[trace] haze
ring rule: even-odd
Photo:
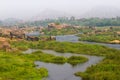
[[[99,6],[109,6],[117,8],[120,8],[120,4],[119,6],[120,0],[0,0],[0,19],[12,18],[27,19],[31,18],[32,17],[37,15],[43,11],[47,9],[49,9],[65,12],[70,14],[77,15],[82,14],[90,10],[94,7]]]

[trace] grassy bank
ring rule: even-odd
[[[120,80],[120,64],[119,66],[120,62],[120,50],[117,50],[109,48],[103,46],[95,45],[87,44],[77,43],[61,42],[40,42],[38,45],[39,48],[46,49],[52,49],[59,52],[69,52],[81,54],[85,54],[94,55],[103,56],[106,58],[103,61],[98,64],[94,66],[88,67],[90,68],[86,69],[88,70],[82,73],[80,72],[76,73],[77,76],[81,76],[83,79],[84,80]]]
[[[120,36],[119,36],[113,31],[109,32],[104,32],[98,33],[94,34],[96,33],[92,34],[80,34],[77,36],[82,37],[78,40],[83,41],[95,42],[106,43],[111,43],[111,41],[116,40],[120,40]]]
[[[86,57],[78,56],[72,56],[68,58],[61,56],[55,56],[51,54],[47,54],[40,51],[36,51],[36,52],[31,53],[33,54],[25,54],[24,57],[25,55],[28,59],[32,59],[33,61],[37,61],[35,60],[44,62],[49,63],[62,64],[63,64],[67,62],[71,64],[71,65],[75,65],[86,62],[88,59]]]
[[[63,35],[76,34],[78,30],[79,29],[67,28],[63,29],[65,28],[61,29],[58,29],[60,30],[56,29],[47,30],[43,30],[44,34],[47,35],[55,35],[53,36],[59,35]]]
[[[90,67],[84,72],[83,73],[79,72],[75,74],[78,76],[80,76],[84,79],[82,80],[120,80],[120,65],[119,67],[120,61],[120,50],[112,49],[113,48],[108,48],[104,46],[89,44],[76,43],[64,42],[59,42],[51,41],[47,42],[42,41],[38,42],[34,42],[36,43],[31,42],[23,44],[20,44],[26,46],[33,48],[44,49],[49,49],[64,53],[67,52],[82,54],[87,54],[92,55],[103,56],[105,57],[103,61],[102,61],[98,64]],[[28,58],[36,56],[36,57],[40,56],[41,58],[38,59],[44,60],[44,58],[47,62],[47,58],[49,62],[50,60],[49,61],[50,54],[49,56],[41,57],[41,55],[43,54],[34,53],[38,55],[31,56],[27,56]],[[67,60],[65,59],[60,57],[59,59],[65,61],[63,60]],[[71,59],[74,59],[72,58],[68,59],[72,61]],[[57,60],[55,59],[57,58],[53,59],[53,60]],[[14,45],[13,46],[14,48]],[[16,47],[17,49],[17,46]]]
[[[44,68],[38,68],[40,69],[35,68],[34,62],[32,60],[28,59],[24,56],[21,56],[21,54],[16,52],[17,53],[12,53],[8,52],[0,51],[0,80],[40,80],[44,77],[48,76],[48,71]]]
[[[36,48],[43,49],[47,49],[54,50],[58,52],[64,53],[68,52],[82,54],[96,55],[101,56],[105,56],[110,53],[119,52],[118,50],[110,48],[103,46],[101,46],[96,44],[92,45],[94,44],[89,44],[77,43],[63,42],[59,42],[51,41],[47,42],[41,41],[43,42],[39,42],[36,46],[38,47]]]
[[[120,64],[119,66],[120,62],[120,53],[116,53],[115,51],[115,53],[113,52],[114,53],[109,53],[105,59],[101,62],[98,64],[94,66],[89,67],[86,71],[82,73],[80,72],[75,73],[76,76],[80,76],[84,79],[82,80],[120,80],[120,75],[119,77],[120,73]]]

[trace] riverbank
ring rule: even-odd
[[[62,56],[57,56],[53,54],[49,54],[49,52],[47,52],[47,55],[45,51],[44,54],[41,50],[29,49],[26,51],[24,51],[24,56],[29,57],[27,58],[31,59],[35,61],[39,61],[48,63],[61,64],[69,63],[69,64],[74,66],[75,65],[83,63],[88,61],[87,57],[81,56],[72,56],[68,57]]]
[[[33,61],[38,60],[34,58],[35,54],[34,56],[29,56],[30,54],[25,55],[20,53],[24,50],[26,50],[30,48],[39,49],[44,49],[55,50],[55,51],[63,53],[63,54],[68,53],[72,53],[92,55],[103,56],[105,57],[104,60],[99,63],[99,64],[89,67],[86,72],[80,73],[82,72],[77,73],[77,75],[82,77],[83,79],[84,80],[105,80],[103,79],[110,80],[119,80],[120,78],[118,75],[120,75],[119,71],[120,51],[120,50],[118,50],[114,49],[99,45],[93,44],[75,43],[69,42],[65,42],[47,41],[31,42],[23,41],[11,41],[10,44],[12,48],[15,48],[19,51],[13,52],[6,52],[8,53],[1,52],[0,54],[4,54],[2,56],[3,58],[5,54],[10,55],[12,56],[9,56],[15,59],[9,61],[13,62],[13,63],[7,63],[9,57],[5,57],[3,60],[5,60],[6,61],[2,61],[2,57],[1,59],[0,57],[0,61],[5,62],[4,63],[5,65],[2,65],[1,70],[4,70],[4,66],[7,65],[10,65],[5,67],[10,68],[10,71],[6,72],[7,71],[0,71],[1,73],[1,78],[4,79],[5,75],[8,79],[10,78],[14,78],[15,80],[20,79],[24,80],[28,78],[29,80],[31,74],[31,70],[34,75],[32,78],[34,79],[39,78],[41,79],[43,76],[47,76],[47,74],[48,74],[46,69],[42,69],[42,71],[41,70],[35,69],[35,65],[34,65]],[[49,62],[49,57],[52,57],[47,55],[44,57],[39,58],[42,60],[48,59]],[[29,74],[19,75],[21,74],[19,73],[24,73],[24,69],[26,69],[26,66],[28,71],[25,72]],[[11,67],[14,66],[18,68],[14,70],[14,67]],[[19,71],[22,67],[22,71],[20,72]],[[44,56],[42,55],[45,55],[41,53],[40,55]],[[39,57],[39,55],[36,55],[36,57]],[[16,76],[13,76],[13,74],[16,74]],[[14,60],[16,62],[18,63],[15,63],[14,64]],[[13,73],[12,73],[13,71],[17,71]],[[45,73],[43,74],[41,74],[41,72]],[[112,76],[114,78],[111,78],[111,74]],[[16,61],[16,60],[20,60],[20,61]],[[21,60],[23,62],[20,62]],[[27,62],[28,64],[25,63]],[[19,64],[22,63],[21,65]],[[76,72],[78,72],[77,70]],[[3,74],[4,72],[4,76]],[[18,76],[20,77],[17,77]]]
[[[18,52],[10,52],[0,51],[0,80],[42,80],[43,77],[47,77],[48,76],[48,72],[47,69],[43,68],[44,67],[39,68],[35,68],[35,65],[33,61],[27,58],[20,53]]]
[[[120,50],[112,49],[113,48],[108,48],[104,46],[96,45],[87,44],[77,43],[61,42],[39,42],[39,43],[38,47],[44,49],[50,49],[60,52],[68,52],[82,54],[96,55],[100,56],[104,56],[106,58],[98,64],[94,66],[89,67],[86,71],[82,73],[80,72],[76,73],[77,76],[81,76],[83,79],[84,80],[105,80],[103,79],[110,80],[119,80],[120,78],[119,76],[120,74],[118,71],[119,71],[119,66],[120,56],[119,52],[120,54]],[[64,49],[63,47],[64,45]]]
[[[120,44],[120,37],[117,33],[117,31],[106,31],[108,32],[104,32],[92,33],[92,32],[88,34],[84,34],[86,33],[77,35],[79,38],[80,36],[79,41],[83,41],[94,42],[102,43],[115,44]]]
[[[47,63],[42,62],[38,61],[34,63],[37,65],[39,66],[37,67],[42,67],[42,66],[46,67],[49,72],[49,76],[45,79],[50,80],[81,80],[81,77],[78,77],[73,74],[78,71],[84,72],[88,67],[92,66],[90,65],[95,65],[104,59],[103,58],[103,57],[94,56],[79,54],[77,54],[73,53],[75,54],[71,53],[62,53],[51,50],[42,50],[42,52],[49,54],[55,55],[56,56],[60,56],[58,57],[62,56],[65,57],[70,58],[74,56],[76,57],[81,56],[88,58],[88,61],[85,62],[81,64],[82,63],[75,65],[71,65],[67,63],[63,64],[59,65],[61,64],[57,65],[59,64]]]

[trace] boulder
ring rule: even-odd
[[[0,49],[7,51],[10,51],[11,49],[11,47],[9,43],[6,38],[4,38],[0,37]]]
[[[112,40],[114,41],[110,41],[110,43],[120,44],[120,40]]]

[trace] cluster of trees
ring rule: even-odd
[[[64,23],[74,25],[80,26],[78,25],[83,26],[120,26],[120,17],[112,18],[88,18],[76,19],[76,18],[72,16],[73,17],[67,18],[69,17],[60,17],[56,19],[50,19],[40,20],[34,21],[30,21],[23,23],[20,22],[19,24],[17,21],[14,23],[15,26],[16,24],[21,27],[22,26],[47,26],[48,24],[53,22],[58,23]],[[5,21],[0,21],[0,25],[2,25],[4,22]],[[12,24],[13,25],[13,21]]]
[[[89,26],[120,26],[120,17],[115,17],[117,18],[105,18],[99,19],[101,18],[95,18],[85,19],[81,19],[79,20],[82,25]]]
[[[75,19],[75,17],[68,18],[64,17],[56,19],[49,19],[38,21],[30,22],[24,23],[26,24],[30,26],[30,25],[39,26],[47,26],[49,22],[50,23],[55,22],[60,23],[64,23],[74,25],[80,26],[78,25],[83,26],[120,26],[120,17],[112,18],[87,18],[89,19],[85,18],[79,19]]]
[[[2,25],[2,21],[0,19],[0,25]]]

